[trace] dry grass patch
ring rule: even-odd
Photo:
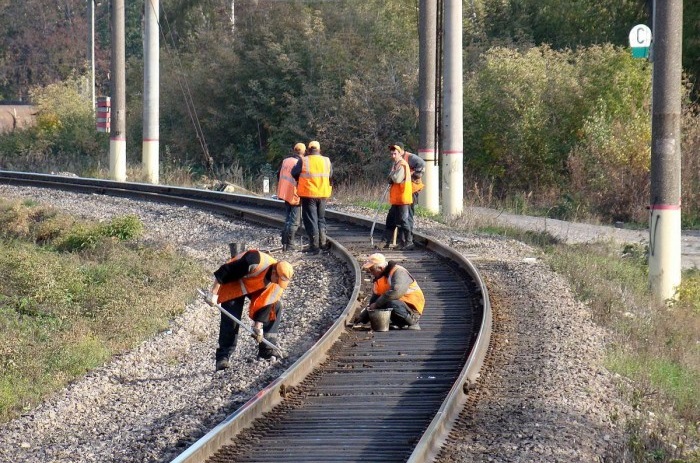
[[[0,339],[0,421],[5,421],[34,406],[48,395],[108,360],[111,356],[128,350],[159,331],[167,328],[170,319],[184,308],[182,304],[207,277],[200,266],[169,249],[158,249],[143,245],[138,239],[144,226],[133,216],[118,217],[106,223],[86,223],[35,204],[0,203],[0,224],[4,224],[0,233],[0,267],[4,271],[0,283],[0,325],[3,335]]]

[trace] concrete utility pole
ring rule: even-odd
[[[463,210],[463,124],[462,27],[462,0],[445,0],[444,20],[445,28],[444,63],[444,78],[442,132],[444,137],[442,151],[443,155],[442,178],[443,216],[457,216],[462,214]]]
[[[676,290],[681,282],[681,160],[681,90],[682,24],[683,0],[667,0],[662,2],[654,2],[653,57],[652,124],[649,268],[650,285],[654,301],[659,302],[676,298]]]
[[[419,110],[419,145],[418,154],[426,163],[423,179],[425,186],[423,194],[419,195],[419,205],[434,213],[439,213],[439,167],[437,160],[435,133],[436,101],[435,97],[436,79],[436,45],[437,23],[437,0],[420,0],[419,11],[419,89],[420,93]]]
[[[142,156],[143,172],[148,182],[155,184],[159,184],[159,0],[145,0],[144,21],[144,95]]]
[[[95,4],[95,0],[88,0],[88,18],[89,26],[88,49],[87,53],[90,70],[90,90],[93,113],[95,113],[96,107],[95,82]]]
[[[111,0],[111,35],[112,49],[111,66],[112,120],[110,136],[110,149],[109,158],[110,178],[116,181],[126,181],[126,126],[125,115],[126,111],[125,96],[125,5],[124,0]]]

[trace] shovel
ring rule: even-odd
[[[249,327],[240,320],[234,316],[225,309],[219,304],[211,304],[207,299],[207,293],[199,287],[197,291],[204,299],[209,305],[214,306],[218,308],[220,312],[229,318],[250,333],[255,336],[256,333]],[[263,337],[262,342],[268,346],[276,350],[281,354],[281,358],[285,358],[287,354],[283,350],[273,343],[269,341]]]
[[[374,246],[373,235],[379,211],[385,199],[390,187],[390,184],[387,184],[385,189],[384,190],[378,205],[373,221],[371,228],[370,235],[370,244],[373,248]]]

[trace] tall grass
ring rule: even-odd
[[[628,423],[630,461],[642,462],[653,461],[700,462],[700,449],[691,447],[690,442],[698,443],[698,424],[700,420],[700,320],[699,300],[700,282],[697,270],[685,271],[677,302],[666,305],[652,305],[644,249],[629,246],[620,247],[608,242],[571,246],[558,245],[549,250],[550,260],[554,270],[566,276],[580,298],[586,301],[594,319],[612,333],[606,360],[607,368],[631,381],[631,401],[641,412],[653,414],[656,418],[655,428],[650,432],[641,421]]]

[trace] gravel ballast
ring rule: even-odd
[[[484,369],[439,461],[448,462],[595,462],[624,446],[623,417],[634,413],[620,398],[618,379],[602,366],[606,332],[594,324],[585,306],[575,300],[566,282],[541,261],[537,251],[522,243],[504,238],[476,236],[418,218],[415,230],[438,237],[471,259],[487,282],[494,314],[492,347]],[[213,370],[213,357],[218,329],[218,314],[197,300],[187,304],[182,315],[172,322],[171,328],[85,376],[21,417],[0,427],[0,460],[4,462],[168,462],[290,365],[292,359],[274,363],[254,360],[254,342],[242,339],[232,360],[236,367],[216,374]],[[97,219],[126,214],[137,214],[147,227],[149,241],[168,241],[213,271],[228,255],[228,242],[238,241],[265,248],[279,241],[279,230],[237,223],[191,209],[112,198],[0,185],[2,197],[29,197],[68,212]],[[338,261],[328,255],[299,262],[308,278],[294,280],[285,294],[286,313],[279,340],[293,359],[315,342],[343,309],[351,292],[350,274],[343,274],[336,284]],[[374,212],[337,205],[330,208],[370,216]]]

